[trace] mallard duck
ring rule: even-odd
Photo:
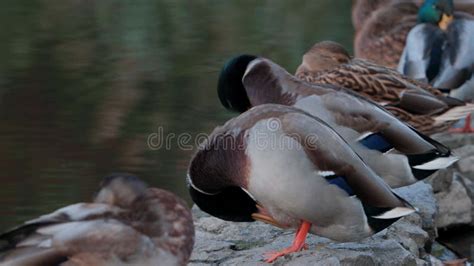
[[[214,130],[192,159],[189,167],[187,179],[192,200],[204,211],[221,219],[232,221],[250,221],[259,220],[284,228],[298,228],[295,239],[292,246],[281,251],[267,254],[267,262],[272,262],[281,256],[304,249],[307,232],[339,241],[356,241],[367,237],[387,227],[399,218],[415,212],[411,206],[392,192],[390,188],[374,173],[331,127],[321,120],[299,109],[281,105],[265,104],[251,109]]]
[[[451,96],[468,101],[474,100],[474,45],[474,20],[456,17],[453,18],[453,2],[449,0],[427,0],[420,9],[418,17],[421,23],[410,31],[405,48],[398,69],[402,73],[414,79],[430,82],[435,87],[448,90]],[[474,132],[470,125],[470,119],[467,119],[465,130],[467,132]]]
[[[269,103],[273,103],[298,107],[326,122],[347,141],[356,152],[368,163],[370,167],[392,187],[396,187],[408,185],[426,177],[435,171],[446,167],[458,159],[451,154],[448,148],[411,128],[373,102],[363,98],[351,91],[338,86],[310,84],[296,78],[279,66],[267,59],[250,55],[241,55],[230,60],[221,71],[218,84],[218,93],[220,101],[226,108],[234,111],[243,112],[251,107]]]
[[[423,133],[431,134],[447,130],[453,123],[465,117],[474,110],[474,106],[457,99],[444,96],[440,91],[425,83],[408,78],[402,75],[395,70],[362,59],[352,58],[342,46],[334,42],[326,41],[315,44],[303,57],[302,63],[296,71],[296,76],[301,79],[315,84],[330,84],[343,86],[373,100],[392,111],[396,115],[403,113],[399,118],[409,123]]]
[[[0,264],[7,265],[129,265],[186,265],[194,244],[194,229],[191,213],[184,201],[167,191],[156,188],[150,188],[142,181],[136,177],[126,174],[117,174],[104,178],[100,190],[92,203],[79,203],[67,206],[28,222],[12,230],[0,235]]]
[[[354,42],[354,53],[357,58],[369,59],[375,63],[392,68],[397,68],[401,56],[405,45],[407,36],[410,30],[417,25],[418,8],[422,1],[398,0],[381,1],[379,0],[359,0],[354,2],[352,12],[353,22],[356,32]],[[458,10],[474,14],[474,3],[469,3],[461,1],[456,1],[456,6]],[[456,16],[461,17],[465,17],[469,15],[461,12],[456,12]]]

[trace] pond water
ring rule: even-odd
[[[189,142],[191,149],[179,149],[175,139],[171,140],[168,148],[149,145],[148,139],[162,131],[164,136],[208,132],[235,115],[221,107],[216,94],[216,85],[218,73],[225,60],[234,55],[245,52],[267,56],[293,72],[300,62],[302,55],[314,42],[329,39],[337,41],[351,49],[353,34],[350,19],[350,0],[289,1],[280,0],[264,1],[151,1],[131,0],[127,1],[105,0],[31,0],[0,2],[0,145],[0,232],[16,224],[71,203],[90,200],[102,177],[108,173],[124,171],[136,174],[152,185],[168,189],[189,200],[185,185],[185,175],[194,144]]]

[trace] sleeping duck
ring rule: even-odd
[[[0,235],[0,265],[8,265],[114,265],[186,265],[194,244],[194,228],[190,210],[183,201],[170,192],[156,188],[150,188],[137,177],[125,174],[118,174],[104,178],[100,190],[92,203],[79,203],[67,206],[28,222],[12,230]]]
[[[402,73],[414,79],[430,82],[435,87],[449,91],[450,96],[458,98],[466,101],[474,101],[474,20],[463,18],[453,17],[453,4],[452,0],[428,0],[419,8],[418,17],[420,24],[411,30],[408,36],[405,49],[399,64],[398,70]],[[466,123],[465,132],[473,132],[469,123]]]
[[[387,1],[375,0],[358,0],[353,2],[352,15],[353,24],[356,31],[354,42],[354,53],[357,58],[362,58],[370,60],[377,64],[396,69],[405,46],[407,36],[410,30],[416,26],[418,9],[422,1],[404,0],[391,0]],[[474,15],[474,3],[463,0],[455,1],[456,10],[463,11],[454,13],[456,17],[469,17],[469,13]]]
[[[251,109],[221,126],[216,128],[195,154],[189,166],[187,181],[190,194],[194,202],[204,211],[216,217],[230,221],[250,222],[256,220],[262,221],[283,228],[298,228],[292,247],[283,250],[266,254],[266,261],[271,262],[286,254],[299,251],[305,247],[305,239],[308,232],[338,241],[357,241],[367,237],[387,227],[399,218],[415,212],[411,206],[391,191],[390,187],[377,176],[330,126],[321,120],[299,109],[281,105],[265,104]]]
[[[267,59],[248,55],[241,55],[230,60],[224,67],[221,72],[218,84],[218,93],[220,101],[227,109],[239,112],[243,112],[252,107],[268,103],[273,103],[297,107],[304,110],[329,124],[335,131],[339,133],[376,173],[383,178],[392,187],[398,187],[411,184],[430,175],[437,170],[445,168],[457,160],[451,153],[448,148],[413,129],[373,102],[362,97],[349,90],[335,86],[310,84],[298,79],[291,75],[281,67]],[[443,125],[443,120],[433,120],[434,125]],[[429,117],[419,115],[419,119],[428,121]]]
[[[357,58],[363,58],[371,61],[377,64],[392,68],[396,68],[398,64],[403,51],[408,33],[417,23],[417,18],[416,13],[418,8],[414,3],[406,2],[390,4],[381,5],[381,7],[373,12],[366,20],[365,24],[357,32],[354,39],[354,53]]]
[[[474,110],[474,106],[457,99],[445,96],[438,90],[427,84],[413,80],[402,75],[395,70],[381,66],[365,60],[350,57],[346,50],[340,45],[334,42],[326,41],[315,44],[303,57],[302,63],[296,71],[296,76],[301,79],[315,84],[330,84],[343,86],[375,101],[386,108],[401,119],[424,133],[429,134],[445,131],[455,122],[465,117]],[[421,119],[417,115],[423,115]]]

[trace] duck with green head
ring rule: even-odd
[[[454,5],[452,0],[426,0],[420,8],[418,12],[418,21],[421,23],[426,23],[437,24],[441,30],[446,30],[450,23],[452,22],[453,18],[454,9]]]
[[[374,101],[383,106],[403,121],[408,123],[425,134],[432,134],[449,129],[455,122],[465,117],[474,110],[474,105],[466,104],[460,100],[445,96],[437,89],[428,84],[411,79],[399,73],[394,69],[381,66],[370,61],[351,57],[341,44],[329,41],[314,44],[304,55],[295,75],[300,79],[315,84],[327,84],[343,86],[356,92]]]
[[[418,15],[419,24],[410,31],[402,57],[399,63],[398,70],[402,73],[412,78],[429,82],[435,87],[447,90],[451,96],[467,101],[472,101],[474,98],[474,45],[474,21],[467,16],[453,16],[454,13],[453,0],[426,0],[419,10]],[[464,130],[466,132],[473,132],[468,122]]]
[[[368,59],[378,64],[393,68],[397,67],[405,45],[407,36],[411,29],[417,25],[419,8],[423,1],[417,0],[353,0],[352,19],[355,31],[354,46],[354,53],[356,57],[361,58]],[[458,0],[453,2],[455,11],[451,17],[445,15],[443,22],[443,27],[447,25],[450,19],[454,17],[467,17],[467,13],[474,14],[474,3],[467,0]],[[423,18],[435,18],[438,12],[433,8],[429,7],[433,5],[430,2],[423,7]]]
[[[411,184],[430,175],[437,170],[447,167],[456,160],[447,147],[416,131],[373,102],[345,88],[326,84],[310,84],[298,79],[290,74],[280,66],[266,58],[249,55],[240,55],[228,61],[223,68],[219,78],[218,89],[219,99],[225,108],[242,113],[252,107],[270,103],[297,107],[326,122],[349,143],[354,150],[367,162],[370,167],[392,187],[398,187]],[[417,117],[426,122],[431,121],[433,125],[444,127],[446,116],[442,115],[435,118],[427,116]],[[429,99],[429,94],[406,91],[407,95],[413,94],[411,102],[420,102],[413,100],[419,97]],[[432,107],[436,106],[436,97],[429,101]],[[454,115],[452,111],[448,111],[448,118]],[[337,50],[337,47],[330,47]]]

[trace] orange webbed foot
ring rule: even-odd
[[[451,133],[455,133],[466,134],[474,133],[474,128],[470,127],[463,127],[461,128],[452,128],[448,131]]]
[[[282,250],[280,251],[270,251],[264,254],[265,260],[265,262],[270,263],[274,262],[274,261],[280,257],[282,257],[289,254],[300,251],[304,249],[307,249],[307,245],[302,246],[304,247],[299,248],[293,247],[294,246]]]
[[[288,254],[300,251],[304,249],[307,249],[307,245],[305,243],[306,236],[309,231],[312,225],[308,222],[303,221],[299,228],[298,229],[294,240],[292,246],[287,248],[280,251],[273,251],[265,253],[265,262],[270,263],[274,262],[277,259]]]
[[[472,126],[471,118],[471,114],[469,114],[465,119],[465,124],[463,127],[459,128],[453,128],[449,129],[449,132],[452,133],[474,133],[474,129]]]

